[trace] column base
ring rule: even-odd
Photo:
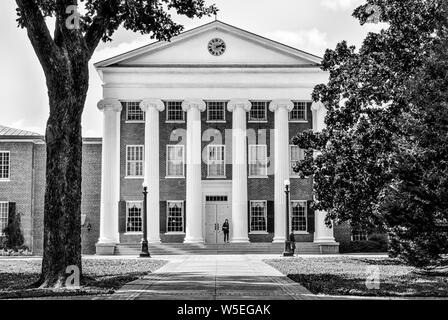
[[[315,238],[313,242],[316,243],[336,243],[335,238],[333,237],[321,237],[319,238]]]
[[[329,242],[327,243],[318,243],[319,249],[320,254],[339,254],[339,243],[335,242]]]
[[[161,239],[160,238],[157,238],[153,239],[148,239],[148,243],[151,244],[159,244],[161,243]]]
[[[96,245],[96,255],[114,255],[115,251],[116,243],[102,243],[98,242]]]
[[[233,243],[249,243],[249,238],[243,237],[245,238],[232,238],[230,242]]]
[[[187,244],[202,244],[204,243],[204,239],[202,238],[185,238],[184,242],[182,243]]]
[[[286,239],[285,239],[284,235],[283,237],[274,237],[272,243],[284,243]]]

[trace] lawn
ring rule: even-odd
[[[407,296],[430,297],[448,297],[448,272],[433,273],[429,274],[409,266],[404,265],[397,261],[389,258],[353,257],[321,257],[287,258],[264,261],[292,279],[303,285],[314,294],[335,295],[380,296]],[[371,273],[372,267],[377,267],[379,272],[379,287],[373,288],[372,283],[366,284],[366,280]]]
[[[40,259],[0,259],[0,299],[17,298],[86,295],[98,295],[111,294],[128,282],[136,280],[158,269],[166,263],[165,261],[149,259],[115,259],[83,258],[83,267],[84,281],[80,290],[43,290],[33,288],[33,284],[38,280],[40,271],[41,263]]]

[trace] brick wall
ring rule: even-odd
[[[33,189],[33,169],[34,147],[34,143],[22,141],[14,142],[2,142],[0,139],[0,151],[10,151],[10,181],[0,181],[0,201],[12,202],[16,203],[16,213],[21,215],[21,226],[25,241],[24,245],[28,246],[31,250],[33,243],[32,233],[33,227],[33,220],[32,216],[33,206],[33,199],[32,195]]]
[[[46,144],[39,144],[35,145],[34,168],[35,172],[34,187],[34,206],[33,223],[34,227],[33,234],[33,254],[37,255],[41,255],[43,252],[43,240],[44,218],[44,203],[46,179]]]
[[[82,230],[82,252],[85,254],[95,254],[95,244],[98,240],[99,234],[100,205],[101,191],[101,144],[84,144],[83,149],[82,180],[82,199],[81,210],[82,214],[86,214],[86,222]],[[33,154],[32,159],[34,169],[33,192],[33,196],[29,193],[24,194],[23,198],[17,198],[17,208],[23,207],[34,198],[33,207],[29,214],[32,225],[32,231],[28,231],[32,250],[34,255],[41,255],[43,251],[43,231],[44,209],[46,158],[46,148],[45,144],[34,144],[32,150]],[[11,189],[4,191],[12,197],[15,195],[16,185],[9,188]],[[23,170],[21,179],[27,178],[26,170]],[[14,146],[21,146],[21,143],[13,143]],[[89,223],[91,227],[90,231],[86,230]],[[24,166],[23,162],[18,165]],[[27,230],[25,224],[23,229]]]
[[[100,222],[101,190],[101,185],[102,147],[101,143],[96,142],[92,143],[84,143],[83,148],[82,177],[82,197],[81,212],[86,215],[85,223],[82,229],[82,249],[84,254],[94,254],[96,250],[95,245],[99,238]]]
[[[341,244],[341,246],[350,244],[351,240],[351,228],[348,222],[344,222],[344,223],[334,225],[334,234],[335,240]]]
[[[186,123],[166,123],[166,110],[159,113],[160,141],[160,227],[162,241],[171,242],[178,242],[183,241],[183,236],[165,235],[166,229],[166,200],[185,200],[186,196],[185,179],[166,179],[166,144],[178,144],[185,145],[186,133]],[[121,145],[120,152],[121,164],[120,175],[121,179],[120,188],[120,229],[121,234],[125,232],[126,218],[125,201],[142,200],[141,191],[141,186],[143,179],[125,179],[126,145],[144,145],[144,123],[126,123],[126,111],[124,107],[121,116]],[[226,110],[226,123],[207,123],[207,111],[201,113],[202,127],[202,159],[207,159],[207,144],[224,144],[226,148],[226,180],[232,180],[232,171],[231,167],[232,151],[231,131],[232,127],[232,113]],[[273,172],[274,162],[269,160],[269,178],[248,178],[248,200],[268,200],[268,235],[250,235],[250,240],[255,242],[264,241],[272,241],[274,233],[274,177]],[[274,122],[275,114],[268,110],[266,123],[247,123],[248,135],[248,144],[267,144],[268,160],[273,159],[274,145],[273,147]],[[312,179],[293,179],[291,181],[291,200],[306,200],[310,203],[313,199],[313,190]],[[312,128],[312,120],[311,103],[309,103],[307,113],[309,120],[305,123],[289,123],[289,135],[291,139],[299,132]],[[308,234],[296,236],[298,241],[312,241],[314,230],[314,212],[309,208],[308,213]],[[202,180],[211,180],[207,176],[207,164],[202,162]],[[122,236],[123,240],[136,240],[131,236]]]

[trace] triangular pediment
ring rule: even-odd
[[[98,68],[114,67],[189,66],[226,66],[230,65],[241,66],[316,66],[320,64],[321,58],[237,28],[219,21],[210,23],[183,33],[175,37],[169,42],[159,41],[129,52],[103,61],[94,65]],[[225,52],[219,56],[215,56],[209,53],[208,48],[209,41],[216,38],[221,39],[225,42],[226,48]]]

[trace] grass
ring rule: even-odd
[[[309,257],[305,258],[287,258],[264,261],[286,275],[291,279],[301,284],[314,294],[335,295],[380,296],[444,297],[448,297],[448,277],[446,272],[429,274],[412,267],[404,265],[395,260],[387,258],[331,257]],[[379,287],[369,289],[366,282],[372,267],[377,267],[379,272]]]
[[[83,273],[84,277],[82,286],[79,290],[67,289],[37,289],[32,286],[39,279],[41,264],[40,259],[0,259],[0,299],[69,296],[101,295],[114,293],[118,289],[127,283],[138,279],[156,270],[165,264],[165,261],[146,259],[96,259],[83,259]]]

